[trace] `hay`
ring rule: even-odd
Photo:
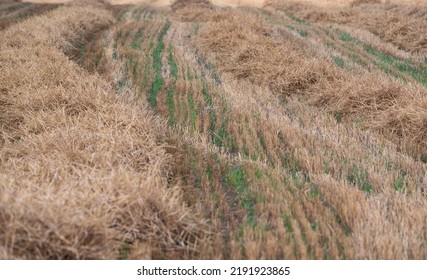
[[[217,21],[211,22],[203,31],[197,45],[206,53],[210,53],[215,59],[220,70],[230,74],[239,79],[247,79],[256,84],[268,87],[272,91],[285,95],[289,95],[296,92],[301,92],[317,82],[319,78],[327,73],[333,77],[332,70],[325,64],[320,64],[314,60],[306,59],[297,45],[293,42],[288,41],[282,42],[275,41],[272,35],[274,30],[268,29],[259,17],[247,14],[236,13],[231,17],[223,13]]]
[[[425,88],[421,86],[413,84],[405,85],[380,73],[370,74],[368,75],[356,76],[349,75],[344,78],[335,80],[331,82],[325,81],[319,83],[311,89],[311,103],[320,106],[330,112],[334,112],[355,119],[362,121],[365,127],[382,132],[401,144],[401,146],[415,156],[422,154],[426,155],[427,135],[427,92]]]

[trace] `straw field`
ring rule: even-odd
[[[334,6],[331,1],[211,1],[207,0],[145,1],[37,1],[33,3],[9,0],[0,5],[0,259],[427,259],[427,8],[417,1],[337,1]]]

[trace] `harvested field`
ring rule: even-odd
[[[0,30],[1,30],[11,25],[26,19],[26,18],[43,13],[58,7],[58,4],[40,3],[41,4],[34,3],[30,3],[22,2],[15,0],[5,0],[0,3]]]
[[[11,20],[0,35],[0,258],[7,259],[421,259],[427,258],[427,67],[424,8],[418,3],[393,4],[374,1],[343,1],[333,7],[325,1],[319,1],[329,9],[316,8],[306,1],[211,1],[206,0],[148,1],[82,1],[58,4],[49,10],[20,21],[12,6],[0,5],[0,16]]]

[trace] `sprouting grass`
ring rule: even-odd
[[[353,51],[352,51],[348,54],[348,58],[352,61],[358,64],[364,68],[366,68],[368,65],[368,63],[364,61]]]
[[[178,77],[178,69],[177,64],[174,58],[173,53],[173,48],[171,44],[169,47],[169,49],[168,62],[170,67],[170,71],[172,78],[176,80]]]
[[[212,176],[214,176],[214,172],[212,167],[209,164],[206,168],[205,172],[207,177],[210,182],[212,182],[214,177]]]
[[[197,56],[197,60],[198,64],[202,67],[205,67],[208,71],[211,77],[215,84],[216,85],[220,85],[222,82],[219,74],[218,73],[216,66],[212,63],[207,61],[205,57],[201,55],[199,55]]]
[[[259,180],[263,177],[263,173],[262,172],[259,168],[258,166],[255,170],[255,178]]]
[[[318,223],[316,222],[312,222],[311,221],[310,226],[313,231],[317,231],[318,227]]]
[[[283,224],[285,228],[288,233],[293,233],[293,229],[291,220],[289,215],[285,213],[281,213],[283,214],[280,216],[282,216]]]
[[[407,176],[406,172],[401,172],[401,173],[398,178],[394,181],[394,189],[397,191],[402,192],[404,189],[406,185],[406,176]]]
[[[319,197],[320,194],[318,188],[315,184],[311,183],[310,182],[311,189],[310,193],[310,197],[313,199]]]
[[[296,26],[290,25],[286,25],[285,27],[290,30],[296,32],[298,32],[301,36],[305,38],[308,37],[308,32],[302,29],[298,28],[294,27]]]
[[[246,213],[247,223],[250,227],[254,228],[256,225],[256,208],[255,210],[256,203],[255,198],[252,196],[249,183],[246,178],[246,174],[243,168],[239,166],[230,169],[227,175],[227,185],[234,188],[238,195],[238,199],[240,206],[244,209]]]
[[[213,103],[212,98],[209,93],[208,87],[207,86],[206,79],[204,75],[202,75],[202,92],[205,102],[207,106],[212,106]]]
[[[387,63],[388,64],[393,64],[394,60],[394,59],[392,56],[384,54],[372,47],[367,45],[364,46],[365,51],[372,55],[376,56],[377,57],[383,62]]]
[[[401,72],[409,75],[417,81],[424,85],[427,85],[427,68],[421,66],[418,68],[414,66],[412,62],[399,60],[390,55],[381,52],[370,46],[366,45],[364,47],[365,51],[372,55],[376,57],[381,61],[385,63],[394,67]]]
[[[141,27],[137,32],[134,39],[131,44],[131,48],[137,50],[139,50],[141,47],[141,43],[143,39],[143,30]]]
[[[355,38],[348,33],[343,31],[339,31],[339,37],[341,41],[348,42],[355,42],[356,40]]]
[[[356,166],[354,164],[351,168],[347,177],[348,181],[354,185],[358,186],[364,191],[367,193],[372,193],[373,191],[372,185],[369,183],[368,178],[368,174],[366,170],[360,169]]]
[[[118,83],[116,87],[116,88],[118,92],[122,91],[125,86],[126,86],[127,82],[125,79],[121,79]]]
[[[400,75],[397,74],[389,68],[384,64],[378,62],[374,60],[372,60],[371,63],[379,69],[385,73],[403,81],[407,80],[406,79]]]
[[[153,108],[157,107],[157,95],[159,91],[163,88],[164,83],[162,75],[162,61],[161,59],[162,53],[165,47],[163,40],[163,38],[168,30],[171,22],[167,21],[158,37],[156,46],[154,50],[152,55],[153,61],[153,65],[155,74],[153,82],[148,94],[148,102]]]
[[[211,139],[214,145],[221,147],[226,136],[227,136],[226,127],[226,121],[222,123],[222,124],[218,131],[216,131],[217,116],[215,111],[213,107],[213,100],[208,88],[207,82],[205,77],[202,73],[202,94],[206,105],[209,112],[209,128]]]
[[[295,31],[296,30],[294,26],[292,25],[286,25],[286,28],[292,31]]]
[[[332,55],[332,59],[338,67],[342,68],[343,70],[345,67],[345,63],[343,59],[341,57]]]
[[[427,68],[422,67],[418,68],[417,68],[410,62],[397,61],[394,65],[399,71],[407,73],[422,84],[427,86]]]
[[[300,35],[305,38],[308,37],[308,32],[304,30],[300,29],[297,30]]]
[[[288,12],[285,12],[285,15],[291,19],[295,22],[299,24],[307,24],[308,26],[308,22],[306,22],[306,21],[299,18]]]
[[[294,171],[293,170],[291,174],[294,185],[299,189],[303,188],[302,187],[302,183],[303,184],[300,177],[298,172]]]
[[[340,30],[339,29],[338,33],[340,40],[346,42],[352,42],[358,45],[363,47],[364,51],[373,56],[379,59],[380,63],[375,61],[371,61],[371,63],[380,69],[385,73],[393,76],[400,79],[405,80],[404,78],[388,68],[386,65],[390,65],[391,66],[400,72],[406,74],[410,76],[415,80],[419,82],[424,85],[427,85],[427,68],[423,66],[416,67],[411,61],[405,61],[398,59],[391,55],[383,53],[371,46],[355,38],[348,33]],[[366,68],[366,63],[362,61],[352,52],[351,59],[362,66]],[[339,67],[340,66],[334,58],[333,58]],[[384,63],[385,65],[381,64]]]
[[[221,147],[225,145],[227,143],[225,143],[228,136],[227,128],[228,120],[224,118],[220,126],[220,127],[214,136],[216,136],[213,138],[213,142],[216,146]]]
[[[148,101],[150,105],[154,108],[157,107],[157,93],[162,89],[164,82],[161,74],[159,75],[155,75],[154,80],[151,87],[149,91],[148,97]]]

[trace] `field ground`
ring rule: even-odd
[[[23,3],[11,0],[0,4],[0,142],[0,258],[7,259],[335,259],[427,259],[427,9],[414,0],[399,4],[382,1],[334,1],[315,1],[320,7],[304,1],[175,1],[79,1],[68,3]]]

